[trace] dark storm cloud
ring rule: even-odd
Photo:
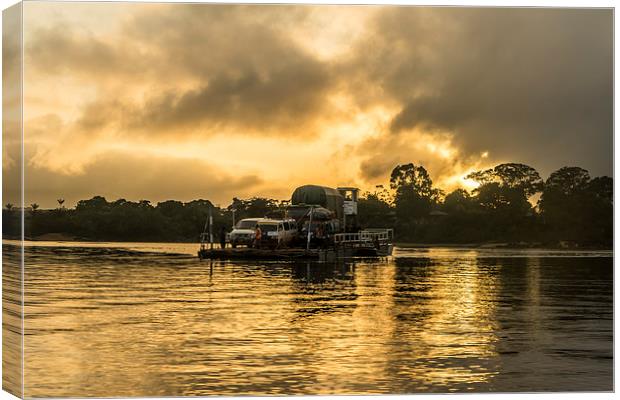
[[[31,37],[27,38],[25,47],[26,63],[29,67],[35,68],[46,75],[55,76],[72,75],[88,80],[97,79],[90,84],[102,83],[100,80],[125,78],[129,77],[136,78],[149,71],[150,67],[148,62],[151,55],[125,41],[116,41],[110,42],[103,38],[87,33],[74,31],[71,27],[60,24],[37,29]]]
[[[41,73],[77,75],[88,81],[101,80],[98,84],[114,86],[119,78],[139,82],[148,80],[152,88],[139,100],[125,98],[121,88],[112,93],[103,89],[101,96],[85,108],[77,124],[84,130],[95,129],[114,124],[118,130],[144,130],[151,134],[205,123],[211,128],[233,126],[251,134],[254,130],[286,131],[287,135],[299,133],[295,129],[311,124],[328,113],[326,95],[332,80],[328,67],[316,60],[282,32],[267,23],[282,14],[279,8],[190,5],[172,5],[138,13],[123,26],[123,41],[113,40],[71,32],[61,27],[53,27],[39,30],[29,42],[28,51],[29,60]],[[169,85],[176,81],[191,82],[182,88]]]
[[[359,53],[351,62],[350,67],[361,81],[380,84],[380,94],[400,104],[400,110],[389,126],[391,134],[404,135],[413,128],[454,132],[456,144],[467,153],[489,150],[494,158],[528,162],[547,173],[564,165],[579,164],[591,169],[597,173],[612,174],[612,10],[518,9],[390,8],[381,14]],[[377,171],[367,171],[374,176]]]
[[[268,131],[271,127],[286,128],[296,128],[310,117],[317,117],[316,112],[320,111],[324,101],[323,97],[327,81],[326,71],[313,61],[289,64],[283,64],[275,66],[267,76],[262,76],[254,70],[242,71],[236,77],[226,73],[212,76],[206,86],[178,94],[170,93],[150,100],[141,111],[130,122],[132,128],[152,130],[180,127],[205,122],[214,126],[232,124],[253,130]]]

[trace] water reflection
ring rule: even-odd
[[[193,256],[133,251],[128,249],[33,247],[27,249],[26,290],[26,396],[156,396],[258,394],[338,394],[484,391],[612,390],[612,258],[483,257],[427,252],[423,257],[327,264],[267,262],[262,263],[200,262]]]
[[[2,281],[3,285],[2,296],[2,350],[3,354],[2,363],[2,381],[3,389],[18,396],[22,396],[22,381],[21,377],[22,367],[22,301],[21,278],[21,250],[17,247],[8,247],[3,249],[2,266]]]

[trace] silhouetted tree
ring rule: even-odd
[[[538,203],[539,209],[546,223],[554,225],[556,228],[563,229],[570,224],[576,226],[580,223],[575,219],[580,217],[580,211],[583,205],[585,198],[585,191],[590,181],[590,176],[587,170],[577,167],[564,167],[551,174],[545,183],[545,188]]]
[[[430,198],[433,196],[432,180],[424,167],[415,165],[412,163],[403,165],[399,165],[393,169],[390,178],[390,187],[396,191],[396,198],[401,193],[405,191],[410,191],[421,197]]]
[[[3,238],[17,238],[21,233],[21,222],[20,220],[21,216],[17,213],[13,212],[14,206],[12,203],[7,203],[5,206],[5,210],[3,210],[2,226],[3,230]]]
[[[420,225],[424,224],[433,206],[437,204],[442,192],[434,187],[432,180],[424,167],[415,165],[411,163],[395,167],[390,176],[390,186],[395,192],[394,198],[395,212],[397,221],[396,226],[397,231],[402,235],[412,238],[420,233]]]
[[[550,175],[545,184],[545,191],[547,195],[551,192],[559,192],[565,195],[569,195],[584,190],[590,181],[590,176],[588,171],[582,168],[576,167],[564,167],[550,174]],[[540,199],[544,198],[545,193]]]
[[[473,203],[472,198],[468,191],[459,188],[450,193],[446,195],[443,204],[443,210],[449,214],[453,214],[469,212],[472,210]]]
[[[373,193],[368,192],[359,198],[358,203],[358,223],[363,228],[370,228],[393,227],[395,215],[393,208],[383,195],[383,191],[376,191]]]
[[[76,206],[76,210],[80,211],[85,210],[97,210],[101,211],[109,209],[110,205],[104,197],[100,196],[95,196],[88,200],[82,200],[78,201]],[[124,198],[117,201],[120,202],[125,202]]]
[[[184,208],[183,202],[172,200],[157,203],[156,209],[163,215],[167,217],[173,217],[174,215],[178,215],[182,213]]]
[[[613,226],[613,180],[609,177],[598,177],[591,180],[587,170],[577,167],[564,167],[551,174],[545,183],[545,188],[538,203],[549,240],[560,240],[584,243],[611,242]]]
[[[587,185],[587,189],[589,193],[598,198],[611,204],[613,204],[613,178],[606,176],[602,176],[592,179]]]
[[[465,178],[478,182],[481,186],[493,182],[497,183],[502,187],[522,190],[528,198],[529,197],[541,191],[543,187],[543,181],[538,172],[533,168],[524,164],[512,163],[499,164],[494,168],[481,171],[477,171],[470,174]]]
[[[236,217],[237,221],[244,218],[259,217],[263,217],[279,209],[281,204],[278,200],[258,197],[254,197],[245,200],[234,197],[232,203],[228,206],[228,210],[236,209]]]
[[[516,240],[528,230],[532,230],[535,223],[535,213],[527,199],[541,191],[544,183],[537,171],[528,165],[516,163],[507,163],[498,165],[491,169],[479,171],[470,174],[465,178],[474,180],[480,184],[473,192],[474,196],[473,200],[482,212],[481,217],[487,222],[484,230],[489,236],[499,240]]]

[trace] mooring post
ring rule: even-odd
[[[307,246],[306,250],[309,251],[310,247],[311,233],[311,228],[313,213],[313,207],[311,206],[310,212],[310,216],[308,228],[307,239]]]
[[[213,234],[212,230],[213,220],[212,211],[212,207],[209,207],[209,235],[210,245],[210,249],[213,250]]]
[[[201,245],[200,248],[201,250],[205,250],[206,248],[205,244],[207,232],[207,228],[209,223],[209,219],[208,217],[205,221],[205,225],[204,226],[203,231],[200,236]]]

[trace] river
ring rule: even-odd
[[[29,397],[93,397],[316,394],[393,394],[438,392],[609,391],[613,389],[613,253],[607,252],[427,248],[397,248],[393,258],[377,261],[361,260],[335,263],[243,262],[199,261],[195,255],[198,245],[143,243],[75,243],[29,242],[25,249],[24,394]],[[4,316],[3,334],[5,343],[16,343],[19,319],[14,317],[19,298],[16,249],[10,241],[3,242]]]

